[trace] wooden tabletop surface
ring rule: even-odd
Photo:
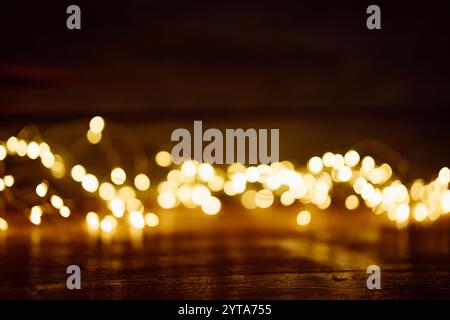
[[[86,232],[82,221],[44,223],[41,227],[12,223],[7,233],[0,234],[0,299],[22,298],[31,299],[416,299],[421,298],[450,299],[450,245],[449,220],[444,217],[432,225],[416,226],[399,230],[385,222],[385,218],[365,212],[349,213],[342,210],[330,210],[314,213],[311,224],[306,227],[295,226],[295,213],[276,209],[253,213],[236,211],[229,209],[224,215],[207,218],[199,214],[180,211],[162,213],[160,227],[139,233],[130,231],[124,227],[111,236]],[[66,267],[73,264],[81,267],[82,290],[68,290],[66,286]],[[382,290],[369,290],[366,286],[367,277],[366,268],[372,264],[380,265]]]

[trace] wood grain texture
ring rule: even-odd
[[[237,221],[231,215],[211,220],[182,213],[170,213],[162,217],[160,231],[150,230],[139,236],[119,235],[111,240],[87,233],[78,223],[45,226],[38,228],[21,225],[12,228],[8,234],[0,236],[0,298],[51,299],[417,299],[421,298],[450,299],[450,272],[448,219],[431,226],[399,231],[384,226],[380,218],[364,214],[357,214],[344,221],[345,214],[331,212],[316,218],[310,227],[300,231],[290,223],[292,216],[287,214],[271,219],[269,214],[258,218],[247,216]],[[366,267],[371,264],[379,264],[382,270],[382,290],[371,291],[366,288]],[[66,287],[66,267],[71,264],[78,264],[82,270],[82,290],[69,291]],[[177,230],[170,229],[183,215],[184,221]]]

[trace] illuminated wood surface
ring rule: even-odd
[[[383,217],[372,216],[367,213],[355,213],[327,211],[315,213],[310,226],[303,228],[295,226],[293,213],[272,211],[259,213],[237,212],[210,218],[184,212],[167,213],[162,215],[160,228],[145,231],[141,238],[122,230],[109,242],[100,236],[90,235],[76,222],[55,225],[45,224],[41,228],[26,226],[12,226],[6,235],[0,235],[0,298],[55,299],[211,299],[351,299],[358,298],[369,299],[450,298],[450,248],[448,219],[444,218],[438,224],[400,231],[387,227]],[[366,267],[371,264],[378,264],[382,270],[382,290],[371,291],[366,288]],[[72,264],[78,264],[82,270],[82,290],[69,291],[66,287],[66,267]]]

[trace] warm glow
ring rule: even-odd
[[[105,182],[106,183],[102,183],[99,188],[99,194],[102,199],[108,201],[112,200],[115,197],[116,191],[113,185],[109,183]]]
[[[102,132],[105,126],[105,123],[103,118],[99,116],[96,116],[90,120],[90,124],[89,125],[90,129],[93,133],[97,133],[97,134]]]
[[[83,177],[82,182],[82,187],[87,191],[91,193],[97,191],[98,187],[98,180],[95,176],[91,174],[87,174],[87,175]]]
[[[218,198],[214,197],[210,197],[203,203],[202,208],[203,212],[207,214],[208,215],[213,215],[217,214],[220,210],[221,206],[220,200]]]
[[[40,225],[41,222],[42,210],[40,206],[35,206],[31,208],[30,219],[31,223],[35,224],[36,225]]]
[[[125,203],[120,199],[116,198],[111,200],[109,205],[112,212],[115,217],[120,218],[123,216],[126,208],[125,207]]]
[[[299,224],[301,226],[305,226],[309,224],[311,220],[311,214],[306,210],[302,211],[297,215],[297,224]]]
[[[137,189],[141,191],[145,191],[149,189],[150,185],[150,180],[147,175],[143,174],[140,174],[136,176],[134,180],[134,183]]]
[[[97,230],[99,228],[100,224],[99,218],[97,214],[94,212],[89,212],[86,216],[86,221],[89,229],[93,230]]]
[[[81,182],[85,175],[86,175],[86,171],[84,167],[80,165],[76,165],[72,168],[71,173],[72,179],[78,182]]]
[[[65,218],[68,218],[71,214],[71,212],[69,208],[65,206],[63,206],[60,210],[60,215]]]
[[[146,225],[150,227],[156,227],[159,223],[159,219],[157,215],[153,213],[147,213],[144,218],[145,220]]]
[[[349,210],[354,210],[358,208],[359,204],[359,200],[357,196],[355,195],[351,195],[347,197],[345,201],[345,207]]]
[[[130,213],[129,220],[131,224],[134,228],[141,229],[145,227],[145,223],[143,215],[140,213],[142,212],[134,211]]]
[[[38,185],[36,187],[36,194],[40,197],[45,197],[47,193],[48,189],[48,184],[44,181],[43,181]]]
[[[162,167],[169,167],[172,163],[171,156],[169,152],[165,151],[161,151],[157,153],[155,157],[156,164]]]
[[[111,173],[111,180],[114,184],[119,185],[121,185],[125,183],[126,179],[126,175],[125,171],[121,168],[117,167],[118,168],[114,168]]]
[[[8,225],[7,221],[2,218],[0,218],[0,231],[6,231],[8,229]]]
[[[266,208],[270,207],[273,203],[274,199],[273,193],[269,190],[268,189],[264,189],[259,191],[258,191],[256,195],[255,200],[256,205],[260,208]]]
[[[88,130],[86,134],[86,137],[88,141],[92,144],[97,144],[101,141],[102,137],[102,133],[101,132],[97,133],[93,132],[92,130]]]
[[[308,165],[308,170],[312,173],[316,174],[322,171],[323,165],[321,158],[317,157],[312,157],[309,161],[307,167]]]
[[[176,203],[176,199],[175,195],[171,192],[161,192],[163,193],[159,194],[157,201],[160,206],[165,209],[169,209],[174,207]]]
[[[61,209],[64,205],[64,202],[62,198],[56,195],[52,195],[50,199],[50,202],[53,207],[57,209]]]

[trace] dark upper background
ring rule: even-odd
[[[433,0],[424,2],[401,1],[375,2],[382,8],[382,30],[370,31],[366,29],[366,8],[373,1],[186,1],[182,0],[162,1],[129,0],[125,1],[8,1],[0,6],[0,124],[14,124],[43,123],[98,114],[121,121],[139,121],[153,124],[173,120],[209,119],[232,122],[241,117],[251,121],[259,119],[272,121],[277,128],[290,121],[297,121],[298,136],[285,129],[281,136],[292,143],[302,140],[303,156],[329,148],[344,148],[364,138],[382,139],[413,161],[427,163],[431,157],[438,162],[430,171],[449,163],[448,127],[450,52],[448,13],[446,2]],[[82,11],[82,31],[66,30],[66,7],[71,4],[79,4]],[[306,131],[314,133],[318,138],[314,139]]]

